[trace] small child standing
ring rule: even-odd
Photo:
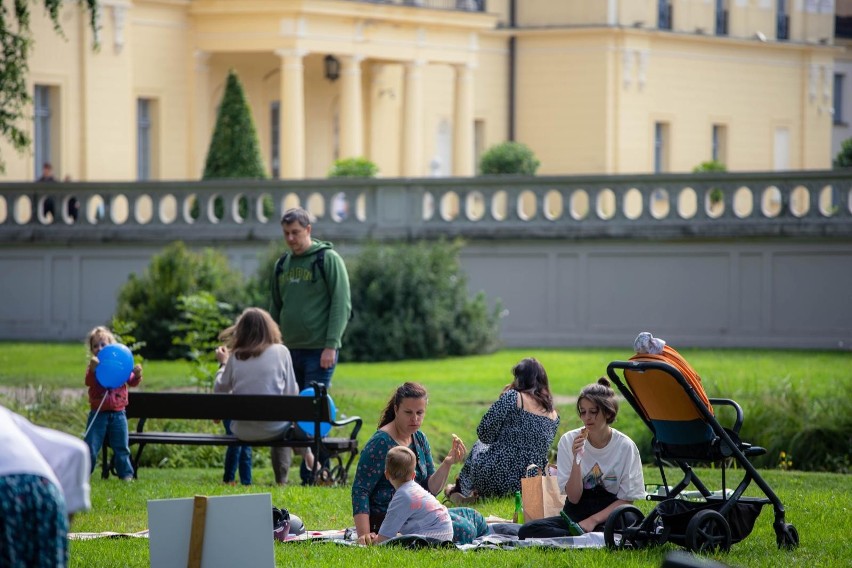
[[[365,544],[379,543],[394,537],[398,534],[407,535],[414,534],[464,544],[472,542],[474,538],[487,534],[488,530],[483,516],[476,510],[464,507],[447,509],[429,492],[414,481],[415,476],[416,456],[410,448],[403,446],[396,446],[389,450],[386,459],[385,476],[395,489],[385,517],[377,534],[371,533],[363,538]]]
[[[116,343],[115,337],[110,330],[102,326],[98,326],[88,333],[87,346],[91,355],[85,378],[90,406],[85,441],[89,447],[91,458],[91,471],[94,471],[98,456],[105,439],[114,452],[115,465],[119,478],[125,481],[132,481],[134,473],[130,458],[127,421],[125,411],[128,401],[128,386],[138,386],[142,380],[142,365],[135,365],[127,382],[116,388],[109,389],[104,387],[96,380],[95,369],[99,363],[98,354],[107,345]]]

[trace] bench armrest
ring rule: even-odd
[[[359,416],[354,416],[338,421],[331,421],[330,424],[335,427],[340,427],[345,426],[349,424],[355,423],[355,426],[350,434],[350,439],[356,439],[359,432],[362,426],[362,420]]]

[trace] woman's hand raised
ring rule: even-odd
[[[461,463],[465,459],[467,450],[462,440],[455,434],[453,434],[453,439],[451,448],[447,456],[444,461],[448,461],[452,464]]]

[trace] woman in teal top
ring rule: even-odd
[[[452,465],[464,461],[466,448],[460,439],[454,435],[450,451],[436,470],[428,440],[420,429],[426,411],[427,395],[425,388],[417,383],[407,382],[396,389],[383,412],[376,432],[367,443],[361,453],[352,488],[353,517],[359,540],[363,542],[371,532],[377,533],[386,512],[394,491],[384,474],[386,456],[389,449],[398,445],[407,446],[414,452],[417,458],[415,481],[436,496],[441,491],[448,478]]]

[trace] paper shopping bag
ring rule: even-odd
[[[521,479],[521,489],[524,518],[526,522],[552,516],[558,516],[564,505],[565,495],[561,493],[556,476],[551,474],[548,467],[544,472],[537,464],[531,464],[526,471],[526,476]]]

